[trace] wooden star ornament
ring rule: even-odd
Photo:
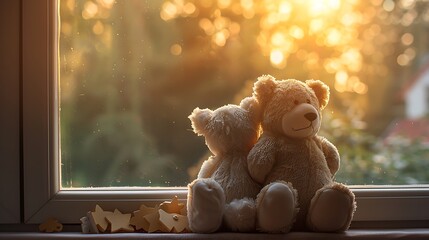
[[[160,231],[162,232],[163,230],[162,225],[159,220],[160,216],[159,212],[157,211],[155,212],[144,216],[144,218],[149,224],[149,226],[147,230],[145,230],[149,233]]]
[[[109,225],[109,224],[106,219],[106,217],[114,213],[108,211],[104,211],[99,205],[96,205],[95,210],[92,212],[88,212],[87,216],[92,226],[92,230],[94,230],[97,234],[98,232],[97,231],[101,232],[105,232],[107,229]]]
[[[181,214],[182,210],[183,208],[184,210],[184,205],[183,203],[179,203],[177,195],[176,197],[175,195],[171,201],[166,201],[162,203],[161,203],[159,208],[163,210],[168,213],[172,213]]]
[[[156,212],[158,208],[158,206],[157,206],[154,208],[148,207],[143,204],[142,204],[139,209],[139,210],[133,212],[133,216],[130,221],[130,225],[134,226],[136,230],[141,230],[141,229],[147,232],[150,226],[150,223],[143,217],[145,216]]]
[[[112,233],[123,232],[134,232],[134,228],[130,225],[130,222],[131,214],[125,214],[121,213],[118,209],[114,209],[116,210],[111,214],[107,216],[106,217],[107,222],[110,223],[110,228]]]
[[[55,232],[61,232],[63,228],[63,225],[56,219],[49,219],[39,225],[39,231],[44,232],[50,233]]]
[[[184,231],[188,229],[188,221],[187,217],[179,214],[173,213],[168,213],[161,209],[159,211],[159,220],[165,232],[170,232],[179,233]]]

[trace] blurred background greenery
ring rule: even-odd
[[[346,0],[260,0],[169,0],[165,1],[131,0],[124,1],[104,0],[60,0],[60,45],[59,54],[60,68],[61,178],[63,188],[123,186],[184,186],[194,179],[201,163],[209,154],[202,137],[196,136],[192,131],[187,117],[195,107],[214,109],[228,103],[238,103],[242,98],[251,94],[251,88],[257,77],[268,73],[279,79],[320,79],[331,87],[331,101],[325,111],[320,135],[325,136],[338,147],[342,160],[337,180],[348,184],[367,185],[390,184],[429,184],[429,139],[425,138],[429,128],[428,111],[422,116],[410,118],[406,113],[405,95],[410,87],[423,76],[429,49],[429,4],[425,1],[403,0]],[[427,99],[423,97],[418,104],[429,109],[429,86]],[[404,121],[410,124],[398,129]]]

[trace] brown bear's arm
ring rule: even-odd
[[[197,178],[210,178],[219,166],[220,160],[219,162],[219,157],[212,156],[203,162],[203,163],[198,174]]]
[[[318,140],[321,146],[321,149],[325,156],[326,161],[332,175],[333,177],[338,170],[340,165],[340,157],[337,148],[330,142],[325,138],[323,137],[317,136],[317,140]]]
[[[266,177],[271,170],[275,162],[275,150],[276,152],[275,143],[275,139],[266,135],[262,135],[258,141],[248,154],[248,160],[247,158],[249,173],[253,179],[255,181],[261,184],[265,182]]]

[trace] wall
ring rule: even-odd
[[[423,74],[422,74],[420,79],[417,79],[415,83],[412,87],[408,92],[406,96],[406,116],[410,119],[414,119],[422,117],[429,113],[429,107],[427,101],[428,96],[425,95],[428,94],[429,82],[429,70],[425,70],[427,71]]]
[[[19,174],[20,162],[20,123],[19,119],[20,111],[20,100],[19,96],[20,88],[20,9],[21,1],[0,1],[0,183],[5,183],[0,185],[0,223],[20,223],[20,178]]]

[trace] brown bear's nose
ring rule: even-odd
[[[307,120],[312,121],[316,119],[317,118],[317,114],[313,113],[306,113],[304,116]]]

